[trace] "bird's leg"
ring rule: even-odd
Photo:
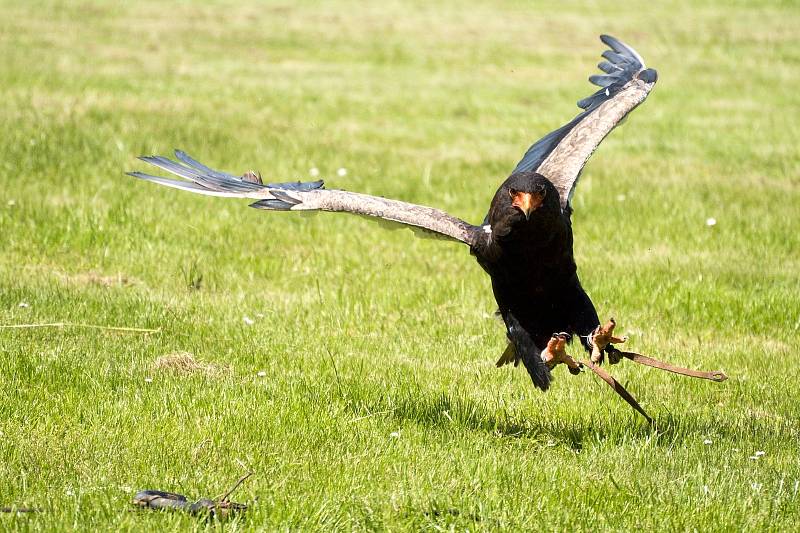
[[[571,374],[576,375],[580,373],[581,369],[581,365],[567,353],[565,347],[567,342],[570,338],[570,334],[562,332],[553,334],[546,347],[540,355],[547,368],[551,370],[556,366],[562,363],[566,364]]]
[[[613,331],[616,325],[616,321],[612,318],[604,325],[598,326],[591,335],[590,339],[592,347],[591,361],[596,364],[601,364],[603,360],[603,352],[608,353],[610,364],[617,364],[621,358],[620,351],[610,344],[627,342],[628,336],[618,337],[614,336]]]

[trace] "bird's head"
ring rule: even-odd
[[[531,171],[514,173],[503,183],[496,193],[492,203],[489,222],[493,228],[503,226],[509,230],[514,227],[531,224],[536,224],[543,219],[561,211],[558,192],[550,181],[542,175]]]

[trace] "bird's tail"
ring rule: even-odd
[[[505,312],[503,317],[507,327],[508,337],[510,342],[514,347],[517,359],[521,359],[535,386],[544,391],[548,389],[552,380],[551,373],[540,357],[541,351],[534,343],[528,332],[521,326],[516,318],[509,312]]]
[[[516,351],[513,343],[509,342],[506,348],[496,363],[496,365],[498,368],[508,364],[514,363],[515,367],[517,365],[519,360],[516,355]]]

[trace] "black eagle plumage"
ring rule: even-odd
[[[338,190],[325,189],[322,181],[306,182],[265,183],[253,172],[238,176],[213,170],[180,151],[174,152],[179,162],[158,156],[141,157],[144,161],[187,180],[175,180],[133,171],[129,175],[166,186],[206,195],[253,199],[252,207],[268,210],[292,211],[315,210],[356,213],[408,225],[467,244],[482,267],[491,277],[493,291],[506,327],[509,345],[497,365],[522,361],[536,387],[546,390],[551,382],[550,371],[540,356],[554,333],[565,332],[578,335],[586,350],[591,350],[590,336],[600,325],[594,306],[579,281],[573,256],[572,211],[571,199],[584,164],[602,140],[627,114],[644,101],[657,80],[656,70],[645,68],[643,60],[635,50],[612,37],[604,35],[600,38],[610,49],[603,53],[604,60],[598,66],[605,74],[589,77],[601,89],[577,103],[583,111],[564,126],[548,134],[530,147],[510,176],[497,190],[483,224],[473,225],[437,209],[378,197]]]

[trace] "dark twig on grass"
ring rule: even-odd
[[[228,497],[246,480],[254,474],[251,470],[238,479],[232,487],[225,493],[216,500],[223,502],[228,501]]]
[[[210,518],[224,518],[236,512],[242,512],[247,510],[247,505],[228,501],[228,497],[241,486],[243,482],[253,475],[253,471],[249,471],[239,478],[229,490],[214,500],[202,498],[193,503],[189,501],[185,495],[155,490],[148,490],[140,491],[135,495],[132,503],[137,507],[160,510],[177,510],[196,515],[204,515]]]
[[[135,495],[132,503],[137,507],[158,510],[176,510],[185,512],[193,515],[204,516],[208,518],[225,518],[234,513],[246,511],[248,505],[226,501],[218,501],[202,498],[193,503],[189,501],[186,496],[179,494],[155,490],[140,491]]]

